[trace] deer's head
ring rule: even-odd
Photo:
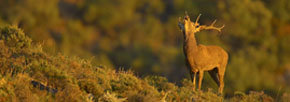
[[[179,27],[183,33],[186,38],[189,34],[195,34],[197,32],[204,30],[210,30],[210,29],[219,31],[220,33],[221,31],[221,30],[224,26],[224,25],[220,27],[214,27],[214,25],[216,21],[215,19],[210,26],[202,25],[201,26],[198,22],[201,15],[200,13],[199,15],[196,19],[195,22],[193,22],[191,21],[189,16],[188,16],[186,12],[184,19],[183,17],[183,19],[179,18],[179,24],[178,22]]]
[[[199,15],[195,23],[191,21],[189,15],[188,17],[187,12],[185,16],[183,19],[179,18],[179,24],[178,24],[180,29],[183,33],[185,37],[189,34],[191,33],[195,33],[197,29],[199,26],[198,22],[197,24],[197,20],[198,20],[200,16]]]

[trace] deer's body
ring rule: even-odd
[[[184,19],[183,24],[181,22],[180,25],[179,25],[183,32],[184,36],[184,44],[183,48],[184,54],[186,58],[186,62],[188,69],[189,69],[191,78],[193,82],[195,88],[196,74],[199,73],[199,82],[198,89],[201,89],[201,85],[204,71],[209,71],[209,72],[211,76],[219,86],[219,93],[222,93],[224,85],[223,79],[228,59],[228,55],[227,52],[220,47],[216,46],[207,46],[199,44],[197,44],[195,36],[195,33],[201,30],[206,29],[215,29],[220,31],[222,28],[214,28],[213,26],[214,22],[211,26],[201,26],[197,23],[198,19],[197,19],[196,23],[191,22],[188,16],[187,15]]]
[[[186,60],[189,65],[188,67],[191,67],[191,71],[196,71],[194,72],[201,71],[208,71],[213,69],[214,68],[223,66],[228,63],[222,63],[226,61],[227,61],[227,56],[228,56],[226,52],[221,48],[217,46],[210,46],[198,45],[197,47],[197,51],[195,52],[190,46],[184,45],[184,50],[186,54],[185,53],[186,59]],[[224,71],[226,69],[219,69],[220,71]],[[219,52],[216,52],[217,51]]]

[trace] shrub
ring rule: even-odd
[[[0,40],[3,40],[7,46],[11,47],[20,48],[26,48],[30,47],[32,40],[24,34],[24,32],[20,29],[15,26],[6,26],[2,28],[1,28],[0,32],[1,36],[0,34]]]
[[[92,65],[90,60],[86,60],[75,57],[68,57],[61,54],[52,56],[42,51],[41,45],[32,44],[30,39],[23,32],[23,31],[13,26],[0,28],[1,33],[0,46],[0,101],[27,101],[31,102],[38,101],[97,101],[112,102],[116,101],[143,102],[148,102],[165,101],[172,102],[209,101],[220,101],[224,100],[237,101],[273,101],[272,98],[262,92],[251,92],[247,95],[243,93],[238,95],[238,94],[231,98],[225,99],[222,96],[218,95],[211,90],[205,91],[192,91],[193,87],[190,80],[184,79],[181,86],[177,86],[174,84],[169,82],[165,77],[155,76],[148,76],[143,79],[135,76],[132,71],[116,71],[111,68],[103,67],[102,68]],[[285,93],[282,97],[283,102],[289,100],[289,94]]]

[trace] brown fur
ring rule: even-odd
[[[227,63],[228,61],[228,55],[226,51],[222,48],[218,46],[206,46],[201,44],[197,44],[195,37],[195,33],[204,30],[212,29],[220,31],[225,26],[223,26],[219,28],[213,26],[215,22],[215,21],[209,26],[201,25],[201,27],[198,23],[199,15],[195,23],[190,21],[190,18],[186,15],[183,20],[184,21],[179,20],[179,26],[183,33],[184,37],[184,43],[183,50],[186,58],[186,62],[188,69],[189,69],[191,78],[193,82],[193,84],[195,89],[196,74],[199,73],[199,77],[198,88],[200,91],[203,77],[204,71],[209,71],[209,73],[216,83],[218,84],[219,88],[219,93],[223,92],[224,85],[224,81],[223,81]]]

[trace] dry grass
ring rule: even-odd
[[[18,34],[22,34],[22,31],[15,27],[5,27],[0,29],[1,34],[0,41],[0,101],[22,101],[27,102],[50,101],[60,101],[62,102],[67,101],[71,102],[78,101],[90,102],[94,101],[115,102],[121,102],[125,101],[134,102],[156,102],[160,101],[165,102],[189,102],[193,101],[200,102],[209,101],[213,102],[225,100],[226,101],[242,101],[247,102],[264,101],[266,102],[274,100],[270,97],[262,92],[252,92],[247,95],[244,94],[235,96],[229,99],[225,99],[210,90],[203,92],[192,91],[192,87],[191,83],[188,79],[183,80],[183,85],[179,87],[172,83],[168,82],[166,78],[158,76],[148,76],[143,79],[143,78],[136,77],[132,71],[117,71],[112,68],[105,67],[101,68],[92,65],[90,60],[86,60],[75,57],[68,57],[61,54],[51,56],[42,51],[41,45],[33,45],[27,36],[21,36],[22,41],[17,38]],[[290,95],[285,92],[282,96],[281,101],[285,102],[289,102]],[[14,43],[12,44],[4,37],[9,37],[10,34],[17,37],[15,37],[8,38],[18,42],[23,44]],[[31,82],[33,81],[38,82],[38,87],[34,86]],[[11,33],[3,33],[3,31],[15,31]]]

